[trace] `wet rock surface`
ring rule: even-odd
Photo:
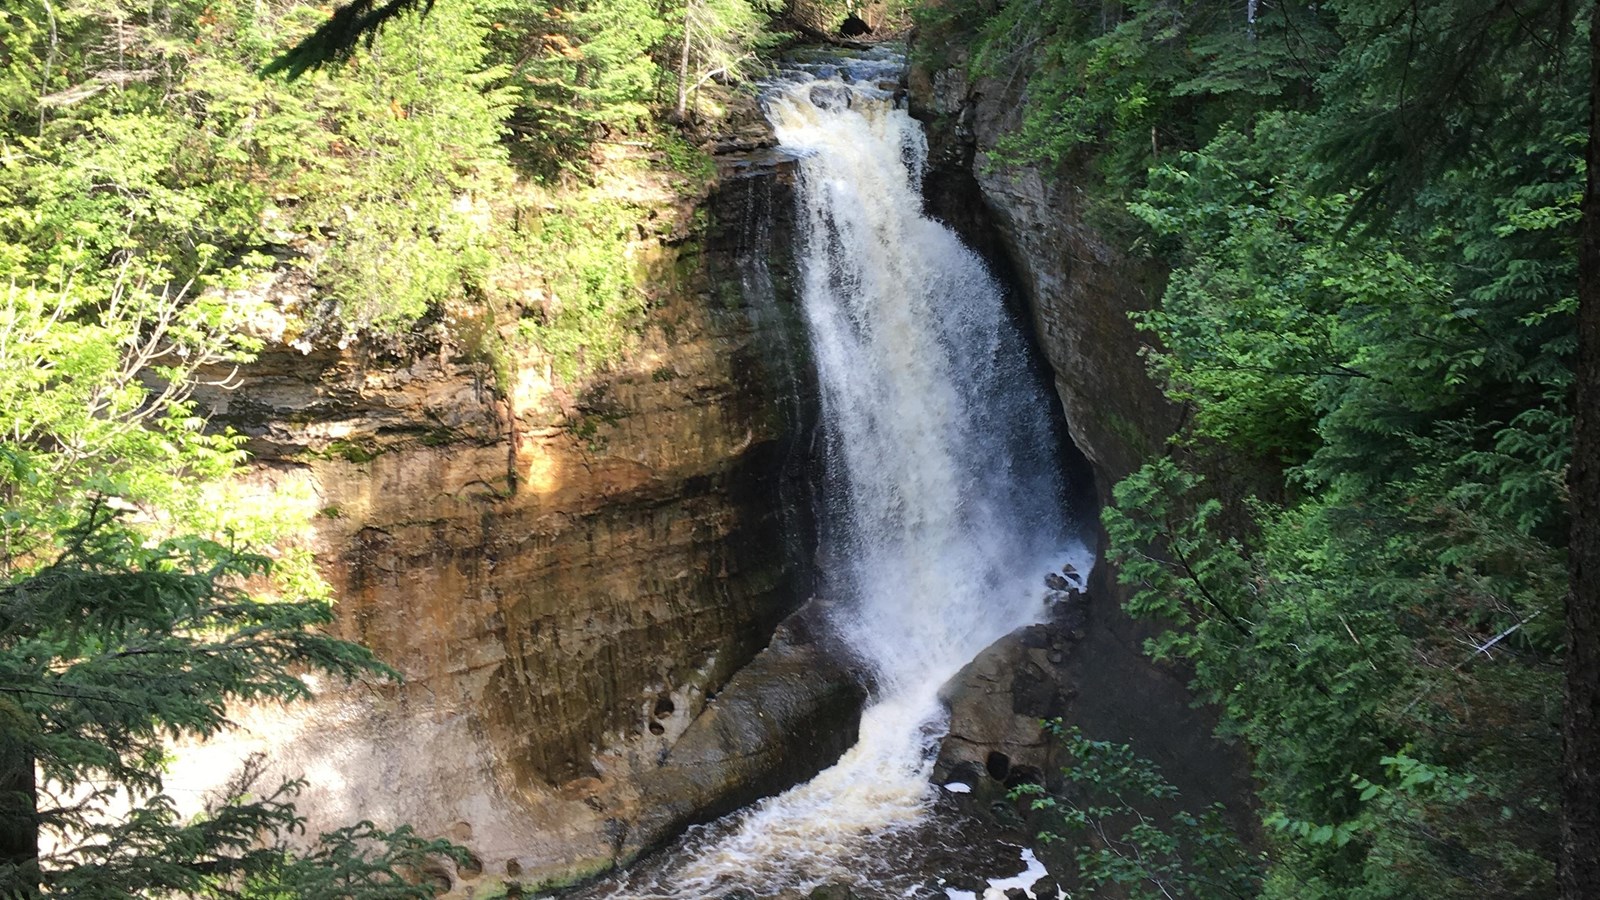
[[[813,776],[853,745],[865,695],[861,674],[846,667],[819,637],[822,632],[821,607],[813,600],[780,625],[769,646],[739,671],[662,757],[659,766],[639,777],[639,815],[619,850],[628,858],[660,844],[685,826],[709,821]]]
[[[1070,716],[1078,688],[1064,671],[1067,658],[1086,635],[1086,600],[1080,599],[1059,605],[1050,622],[1023,628],[985,650],[944,688],[951,712],[949,731],[941,745],[934,777],[940,783],[953,780],[969,782],[979,773],[1008,787],[1024,781],[1041,782],[1053,761],[1052,745],[1042,725],[1043,720]]]

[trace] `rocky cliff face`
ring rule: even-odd
[[[944,171],[945,182],[975,181],[986,223],[995,230],[1028,300],[1040,346],[1053,370],[1073,439],[1097,470],[1103,498],[1108,499],[1109,487],[1157,451],[1177,424],[1178,411],[1166,401],[1149,377],[1139,353],[1147,338],[1135,330],[1127,314],[1150,308],[1163,289],[1164,271],[1146,261],[1132,260],[1086,220],[1087,196],[1070,171],[1043,172],[1035,168],[998,165],[993,154],[999,138],[1019,124],[1021,81],[969,80],[966,53],[956,35],[929,35],[924,39],[944,42],[939,68],[914,67],[909,86],[914,113],[928,124],[935,165]]]
[[[371,348],[271,349],[242,375],[239,388],[207,398],[217,419],[249,435],[258,482],[315,514],[317,560],[336,593],[339,633],[367,645],[406,676],[404,685],[325,686],[322,701],[294,712],[245,711],[241,732],[183,757],[199,783],[226,774],[245,752],[262,751],[276,771],[311,779],[301,804],[315,829],[364,818],[451,837],[471,847],[478,861],[458,872],[435,873],[463,890],[508,880],[531,886],[596,872],[655,844],[683,825],[810,775],[849,745],[861,697],[853,679],[818,660],[809,640],[791,634],[732,685],[729,680],[767,646],[778,624],[807,596],[809,556],[804,454],[813,396],[789,284],[790,163],[763,150],[760,133],[724,139],[717,184],[695,204],[662,187],[651,200],[674,226],[632,245],[650,304],[639,343],[618,367],[575,385],[559,384],[542,358],[476,359],[443,332],[387,357]],[[786,714],[730,731],[728,708],[751,703]]]
[[[923,57],[942,60],[935,66],[914,67],[909,80],[913,111],[928,124],[934,169],[930,203],[1014,274],[1043,353],[1051,369],[1072,438],[1091,464],[1100,501],[1109,502],[1111,486],[1158,452],[1178,424],[1179,410],[1167,402],[1147,374],[1141,353],[1147,337],[1135,330],[1128,316],[1158,300],[1165,274],[1157,264],[1131,259],[1087,220],[1087,197],[1072,172],[999,165],[992,154],[999,137],[1015,126],[1025,81],[969,80],[963,34],[922,34]],[[1127,592],[1102,560],[1077,596],[1052,623],[1022,630],[990,648],[946,687],[952,708],[951,734],[941,749],[940,774],[999,780],[1054,774],[1062,760],[1038,720],[1059,716],[1095,738],[1125,742],[1153,760],[1193,802],[1226,801],[1243,813],[1249,792],[1245,759],[1210,737],[1215,718],[1193,707],[1185,671],[1153,663],[1141,653],[1149,627],[1130,620],[1121,608]]]

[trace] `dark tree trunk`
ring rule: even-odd
[[[7,709],[5,699],[0,697],[0,899],[38,897],[39,879],[38,850],[37,791],[34,759],[27,749],[25,735],[17,730],[15,719],[21,719],[14,706]]]
[[[1590,130],[1587,153],[1588,173],[1582,209],[1582,238],[1579,263],[1579,347],[1575,394],[1576,415],[1570,483],[1573,516],[1570,544],[1570,586],[1566,614],[1567,637],[1562,844],[1560,875],[1563,900],[1600,900],[1600,7],[1598,3],[1591,14]]]

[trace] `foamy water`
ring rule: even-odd
[[[863,715],[858,743],[834,765],[809,782],[692,834],[648,875],[635,874],[605,896],[661,900],[712,897],[740,887],[762,895],[844,881],[872,891],[887,866],[894,835],[922,823],[940,790],[929,782],[935,750],[947,724],[938,689],[984,648],[1007,633],[1043,617],[1041,577],[1067,563],[1086,573],[1093,555],[1070,535],[1047,398],[1029,371],[1025,344],[1007,314],[1001,288],[978,257],[949,229],[924,214],[920,189],[928,154],[924,133],[883,84],[898,78],[898,61],[881,59],[814,66],[767,95],[767,110],[782,147],[799,157],[797,233],[804,311],[821,392],[826,484],[822,514],[823,578],[834,632],[873,673],[873,691]]]

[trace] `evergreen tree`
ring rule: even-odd
[[[458,210],[458,195],[486,183],[505,159],[498,142],[503,108],[485,84],[481,21],[454,22],[411,41],[395,33],[357,59],[368,77],[339,85],[312,76],[289,87],[255,78],[253,68],[285,30],[296,30],[306,11],[263,4],[159,5],[131,2],[24,2],[0,14],[0,500],[0,896],[112,897],[213,894],[266,897],[425,897],[435,890],[415,878],[450,846],[363,823],[309,840],[292,803],[300,785],[235,784],[198,817],[184,818],[163,790],[166,740],[216,734],[231,702],[289,702],[307,695],[306,672],[343,678],[392,676],[365,651],[322,633],[332,617],[325,590],[293,532],[305,524],[270,504],[229,502],[241,457],[239,437],[197,415],[194,390],[226,386],[278,321],[278,337],[406,325],[462,285],[482,258],[473,221]],[[278,262],[256,249],[300,248],[318,246],[318,273],[337,302],[298,312],[269,304],[259,282]],[[375,269],[406,277],[364,278]]]
[[[316,601],[261,602],[242,591],[241,582],[267,574],[267,559],[205,540],[175,539],[154,544],[123,526],[105,503],[94,503],[83,522],[63,535],[64,549],[48,563],[0,587],[0,808],[7,813],[0,839],[0,895],[105,898],[219,892],[258,896],[409,898],[433,896],[433,889],[414,880],[433,855],[455,852],[447,843],[421,840],[406,828],[386,832],[366,823],[322,836],[309,851],[290,850],[287,841],[302,827],[292,802],[298,782],[265,790],[246,778],[213,800],[203,816],[184,821],[163,789],[167,739],[209,736],[227,726],[226,706],[235,702],[288,702],[309,696],[305,672],[344,678],[393,674],[362,648],[318,632],[332,619],[328,604]]]
[[[1593,713],[1595,618],[1584,547],[1596,506],[1593,444],[1582,424],[1596,402],[1577,351],[1599,261],[1578,243],[1596,217],[1578,147],[1595,140],[1591,47],[1581,39],[1594,7],[1557,2],[1420,4],[1384,0],[1256,5],[1158,0],[1122,4],[1012,0],[996,10],[975,4],[944,13],[981,32],[978,71],[1026,83],[1023,138],[1008,147],[1012,159],[1046,165],[1087,160],[1105,180],[1093,188],[1101,221],[1172,269],[1163,300],[1140,323],[1154,336],[1153,372],[1190,414],[1170,453],[1123,481],[1105,521],[1137,612],[1170,626],[1149,649],[1194,664],[1196,688],[1224,711],[1222,732],[1246,741],[1254,756],[1270,853],[1263,894],[1286,897],[1551,897],[1559,888],[1580,897],[1595,840]],[[1563,764],[1559,671],[1569,669]]]
[[[1594,6],[1589,18],[1590,61],[1588,138],[1586,148],[1587,175],[1582,204],[1583,227],[1579,264],[1578,356],[1575,397],[1576,418],[1570,487],[1573,512],[1570,553],[1570,591],[1566,599],[1567,658],[1564,731],[1564,777],[1561,886],[1565,900],[1596,900],[1600,893],[1600,799],[1600,6]]]
[[[779,10],[776,0],[684,0],[679,47],[674,117],[681,122],[687,115],[690,100],[706,82],[715,79],[736,80],[755,67],[758,51],[776,40],[767,27],[769,18]]]
[[[352,0],[334,9],[329,18],[314,31],[263,68],[262,75],[267,76],[283,73],[292,80],[326,65],[348,61],[363,42],[370,47],[381,30],[391,22],[411,13],[425,16],[432,11],[435,0]]]

